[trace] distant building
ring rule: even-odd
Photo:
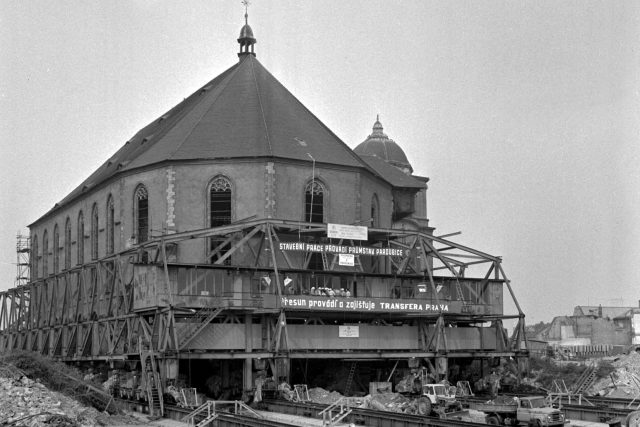
[[[558,316],[554,318],[549,326],[537,334],[536,338],[547,341],[550,345],[567,346],[596,346],[600,345],[619,346],[628,346],[632,344],[640,344],[640,308],[632,307],[575,306],[572,316]]]

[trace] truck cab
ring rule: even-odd
[[[523,397],[518,399],[517,412],[517,419],[518,423],[538,427],[557,426],[561,426],[565,424],[564,414],[559,410],[548,405],[548,404],[544,396],[530,396],[528,397]]]
[[[423,384],[422,389],[422,395],[428,397],[432,404],[435,404],[440,402],[455,401],[456,395],[456,388],[451,386],[447,386],[443,384]]]

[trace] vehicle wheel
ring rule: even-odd
[[[494,416],[488,416],[486,420],[486,423],[489,425],[500,425],[500,421],[499,421],[498,417]]]
[[[632,411],[634,412],[629,413],[625,419],[624,424],[627,427],[640,427],[640,411]]]
[[[432,407],[431,402],[427,397],[422,397],[418,399],[417,404],[417,411],[419,415],[429,415],[431,412]]]

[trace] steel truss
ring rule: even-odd
[[[327,225],[272,219],[251,219],[220,227],[164,235],[118,253],[0,293],[0,351],[19,349],[34,351],[68,361],[109,360],[140,360],[141,351],[149,351],[167,358],[175,358],[186,352],[191,341],[210,323],[234,323],[251,322],[251,316],[261,317],[263,326],[263,349],[246,349],[245,354],[211,353],[206,358],[307,357],[292,350],[288,337],[287,316],[292,311],[282,307],[278,302],[285,292],[281,273],[308,271],[320,256],[323,274],[363,274],[382,277],[414,277],[430,288],[436,304],[440,304],[437,289],[439,281],[446,279],[455,284],[455,298],[461,305],[461,311],[453,313],[436,313],[405,317],[419,326],[420,354],[426,358],[450,354],[444,328],[459,323],[470,325],[488,322],[500,333],[500,350],[475,352],[479,357],[506,356],[524,357],[528,355],[524,330],[524,315],[501,265],[501,259],[444,238],[410,230],[370,229],[367,245],[374,247],[404,249],[409,256],[369,257],[356,254],[354,266],[349,269],[339,265],[338,254],[292,254],[280,249],[280,243],[293,240],[359,246],[362,241],[327,239]],[[176,266],[262,271],[274,272],[276,305],[272,307],[244,307],[243,315],[223,307],[193,306],[182,304],[171,285],[170,270]],[[481,286],[492,280],[504,283],[517,309],[517,314],[477,313],[471,307],[486,298],[471,287],[465,287],[469,272],[479,268],[484,272],[474,279]],[[135,290],[140,285],[135,268],[144,265],[156,266],[163,272],[157,283],[159,293],[164,295],[155,306],[135,308]],[[209,252],[198,262],[177,262],[181,245],[201,238]],[[503,321],[507,319],[518,319],[513,336],[504,334]],[[324,320],[310,315],[308,324],[321,324]],[[373,315],[371,322],[385,322]],[[396,352],[386,355],[403,357]]]

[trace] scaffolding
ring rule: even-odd
[[[16,265],[17,271],[15,282],[15,286],[17,287],[25,285],[30,281],[30,254],[31,250],[30,245],[30,239],[28,235],[25,235],[18,232],[17,237],[16,249],[17,257],[17,261]]]

